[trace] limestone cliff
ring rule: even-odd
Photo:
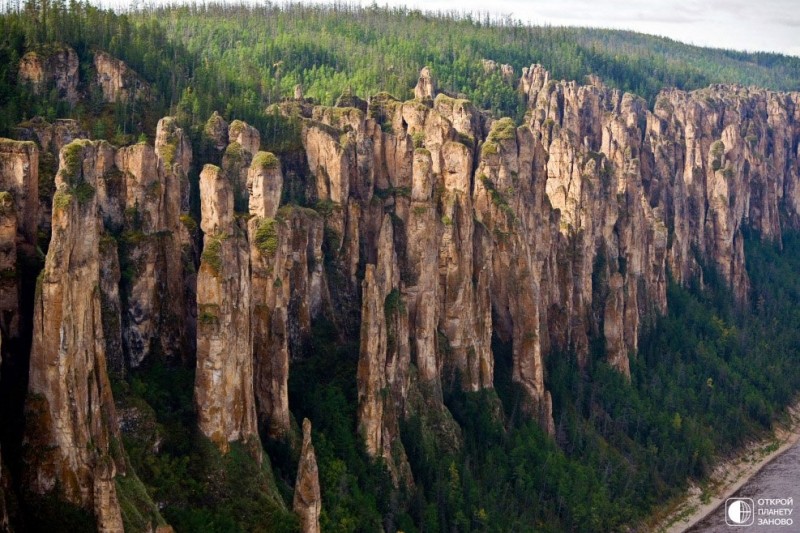
[[[301,528],[302,533],[320,533],[319,519],[322,506],[316,457],[311,439],[311,422],[307,419],[303,419],[303,438],[296,483],[294,488],[293,509],[300,516]]]
[[[197,328],[197,366],[195,386],[195,398],[200,429],[208,437],[223,451],[227,451],[230,442],[237,441],[249,442],[258,440],[254,392],[253,347],[250,319],[251,300],[250,259],[246,231],[239,219],[234,216],[234,197],[232,185],[218,166],[206,165],[201,173],[200,188],[202,216],[201,227],[204,233],[203,253],[197,280],[198,323]],[[259,458],[261,447],[253,447]]]
[[[13,133],[14,138],[24,141],[31,141],[37,144],[39,150],[38,165],[38,228],[44,235],[49,236],[52,213],[52,201],[55,190],[55,178],[60,150],[75,139],[88,138],[88,134],[82,129],[78,121],[70,119],[58,119],[49,123],[41,117],[35,117],[17,126]]]
[[[124,103],[133,100],[149,100],[152,96],[152,89],[141,77],[123,62],[102,51],[95,51],[94,56],[94,67],[96,74],[95,82],[101,89],[104,101],[110,103],[120,102]]]
[[[493,334],[513,347],[512,378],[527,393],[527,409],[552,433],[551,398],[544,385],[544,359],[549,353],[573,351],[584,365],[592,338],[603,338],[608,362],[627,375],[642,324],[666,310],[667,264],[681,283],[701,274],[700,264],[711,264],[721,271],[742,302],[748,296],[740,228],[749,224],[766,238],[779,239],[783,222],[797,226],[797,96],[717,86],[697,92],[664,91],[652,113],[641,98],[606,88],[596,77],[589,86],[554,81],[537,65],[525,70],[519,85],[530,107],[523,125],[486,118],[468,102],[437,94],[428,69],[422,71],[413,101],[402,103],[384,94],[371,98],[366,115],[356,107],[314,108],[304,123],[303,143],[316,187],[315,201],[332,206],[325,221],[346,280],[358,281],[360,265],[365,265],[361,290],[360,427],[372,455],[392,456],[383,443],[394,440],[393,418],[405,414],[409,380],[403,361],[413,361],[418,381],[431,384],[434,398],[444,378],[457,374],[468,391],[492,386],[494,363],[489,343]],[[390,296],[403,306],[394,333],[379,304]],[[376,391],[385,391],[392,400],[391,416]],[[778,178],[766,181],[767,168],[782,169]],[[785,222],[777,214],[784,205]]]
[[[651,111],[641,98],[606,87],[594,77],[589,85],[555,81],[537,64],[522,72],[519,86],[528,106],[523,123],[489,117],[466,100],[438,93],[429,69],[422,70],[413,100],[402,102],[382,92],[366,102],[347,92],[333,108],[295,99],[274,107],[299,123],[298,149],[279,157],[261,150],[261,133],[247,124],[212,115],[201,134],[199,193],[202,241],[192,218],[189,179],[193,158],[187,137],[171,117],[160,121],[153,148],[145,143],[115,149],[103,142],[76,141],[62,148],[52,215],[53,236],[37,296],[29,398],[31,462],[32,487],[43,494],[58,486],[70,501],[92,508],[110,530],[117,526],[113,478],[124,473],[106,367],[121,373],[157,355],[189,362],[196,353],[195,403],[200,430],[224,452],[232,441],[245,441],[260,460],[259,431],[292,442],[293,426],[288,387],[293,364],[307,355],[313,323],[325,315],[343,339],[358,336],[357,427],[370,456],[384,459],[395,483],[414,483],[399,433],[403,419],[417,415],[447,446],[458,447],[458,429],[442,399],[454,386],[472,392],[493,388],[496,364],[491,342],[509,345],[511,378],[524,394],[522,410],[553,434],[552,401],[544,382],[546,358],[574,356],[586,366],[593,345],[619,371],[628,376],[642,328],[667,309],[668,271],[680,284],[701,279],[706,266],[717,269],[743,304],[749,296],[742,233],[748,227],[779,244],[783,229],[800,227],[800,95],[717,85],[701,91],[664,90]],[[34,243],[38,222],[37,149],[29,143],[0,142],[0,244],[0,271],[13,268],[19,244]],[[305,424],[295,503],[307,532],[319,527],[319,493],[309,425]],[[3,335],[13,332],[12,281],[0,283]],[[43,151],[66,136],[41,128],[35,132]],[[486,73],[511,79],[509,70],[484,61]]]
[[[25,260],[34,257],[37,240],[38,214],[38,177],[39,151],[33,142],[26,141],[20,142],[0,138],[0,202],[0,332],[7,342],[15,340],[20,336],[20,282],[21,278],[19,268],[27,264]],[[6,348],[6,357],[14,356]]]
[[[301,352],[311,330],[312,319],[316,318],[327,304],[328,297],[322,249],[323,237],[323,219],[314,210],[291,206],[278,209],[283,179],[278,159],[272,154],[261,152],[255,156],[248,174],[250,213],[252,217],[248,223],[251,262],[253,355],[255,370],[256,396],[260,421],[265,423],[271,437],[285,437],[291,429],[288,396],[289,363],[292,356]]]
[[[121,513],[116,494],[115,476],[125,474],[125,462],[121,452],[115,409],[107,372],[108,343],[118,332],[120,317],[103,304],[101,289],[104,277],[120,273],[106,266],[116,262],[116,249],[103,237],[98,190],[101,181],[114,166],[114,149],[104,142],[75,141],[62,150],[53,215],[53,237],[44,270],[37,285],[34,320],[33,346],[31,352],[26,438],[28,449],[29,489],[42,495],[58,488],[61,496],[78,505],[94,510],[100,531],[122,531]]]
[[[180,217],[188,212],[188,179],[186,175],[191,161],[190,147],[182,131],[169,116],[159,121],[154,148],[144,143],[122,148],[116,154],[116,166],[121,173],[118,196],[123,214],[122,219],[116,221],[117,214],[107,214],[106,223],[112,227],[118,225],[123,227],[121,261],[126,265],[129,274],[123,284],[127,305],[123,318],[123,337],[126,357],[125,366],[135,368],[153,353],[166,358],[182,357],[187,351],[187,336],[185,324],[184,289],[182,247],[189,239]]]
[[[28,52],[21,58],[18,69],[18,79],[20,83],[29,85],[34,94],[44,94],[52,88],[56,89],[60,98],[65,100],[74,105],[78,101],[79,61],[75,50],[65,45],[49,45]]]
[[[25,141],[19,142],[6,139],[0,139],[0,190],[8,191],[12,195],[19,218],[19,232],[25,243],[35,244],[37,239],[39,200],[39,150],[33,142]]]
[[[221,167],[231,185],[234,196],[234,207],[237,212],[246,212],[248,207],[248,174],[250,165],[260,146],[260,135],[255,128],[239,120],[235,120],[230,124],[227,137],[229,142],[222,158]]]

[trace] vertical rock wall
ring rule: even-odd
[[[115,269],[103,269],[105,261],[114,262],[115,255],[106,258],[106,253],[117,252],[105,245],[101,222],[98,185],[114,167],[114,149],[104,142],[75,141],[62,149],[52,221],[53,235],[44,270],[37,285],[27,413],[28,424],[26,441],[30,449],[28,488],[43,495],[58,487],[64,497],[76,504],[94,510],[100,531],[122,531],[121,512],[117,501],[114,477],[124,473],[125,463],[121,450],[116,414],[107,372],[108,342],[118,332],[120,317],[102,304],[101,286],[104,276],[114,275]]]

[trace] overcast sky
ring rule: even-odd
[[[450,10],[484,12],[489,11],[536,24],[602,27],[624,29],[665,36],[691,44],[751,51],[774,51],[800,56],[800,0],[631,0],[627,1],[601,0],[467,0],[450,1],[440,0],[377,0],[378,5],[419,7],[424,10]],[[127,0],[93,0],[103,4],[130,5]],[[373,1],[356,0],[348,3],[367,5]]]

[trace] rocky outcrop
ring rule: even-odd
[[[75,139],[88,138],[88,134],[82,129],[78,121],[70,119],[57,119],[52,124],[40,117],[35,117],[18,125],[14,130],[13,135],[15,139],[37,143],[39,149],[38,166],[38,227],[45,235],[49,235],[52,215],[51,209],[53,196],[55,192],[55,178],[60,150]]]
[[[180,358],[187,350],[185,320],[182,245],[189,238],[181,234],[186,231],[180,219],[188,210],[188,180],[186,173],[190,164],[191,156],[187,139],[171,117],[160,120],[157,131],[155,147],[142,143],[120,149],[116,155],[116,166],[122,174],[120,188],[121,207],[124,211],[123,232],[122,262],[129,267],[124,286],[127,304],[123,318],[123,336],[126,357],[125,366],[135,369],[154,352],[165,358]],[[109,226],[116,226],[115,215],[110,215],[106,221]]]
[[[323,220],[319,214],[309,209],[287,206],[270,216],[263,206],[255,207],[251,196],[251,218],[248,224],[251,263],[253,356],[255,368],[255,386],[259,417],[273,438],[287,437],[291,429],[288,396],[289,363],[292,358],[301,354],[311,332],[312,321],[329,305],[322,249],[323,239]],[[262,182],[269,177],[260,173],[255,177],[254,188],[267,188]]]
[[[0,333],[7,342],[6,355],[10,360],[16,356],[7,348],[20,337],[21,326],[30,327],[29,317],[27,324],[20,324],[25,319],[21,315],[20,287],[23,279],[32,283],[34,275],[26,267],[35,256],[38,239],[39,199],[39,151],[34,143],[29,141],[13,141],[6,139],[0,139]]]
[[[0,335],[5,339],[12,339],[19,336],[20,308],[19,290],[18,286],[19,282],[17,271],[17,240],[18,222],[15,204],[12,194],[6,191],[0,191]]]
[[[232,186],[220,168],[207,164],[201,173],[200,186],[202,218],[201,227],[204,233],[203,253],[197,281],[197,367],[195,385],[195,399],[200,430],[225,453],[232,441],[254,442],[258,440],[254,391],[253,354],[253,340],[251,334],[250,311],[251,307],[250,252],[246,236],[246,230],[234,216],[234,198]],[[260,446],[253,446],[254,451],[260,460]]]
[[[247,212],[249,199],[248,178],[250,166],[259,149],[260,143],[260,135],[256,129],[239,120],[235,120],[230,124],[227,137],[229,142],[222,158],[222,169],[232,187],[234,198],[234,208],[236,212]]]
[[[27,52],[20,60],[18,71],[18,79],[21,84],[28,84],[36,95],[44,94],[52,88],[56,89],[60,98],[74,105],[78,101],[79,65],[78,56],[72,48],[62,45],[49,45]]]
[[[0,190],[8,191],[12,195],[19,219],[19,232],[24,241],[34,245],[37,241],[39,191],[39,150],[33,142],[23,141],[14,141],[7,139],[0,139]]]
[[[202,134],[202,151],[201,155],[202,161],[221,166],[222,156],[228,145],[228,133],[229,125],[219,113],[215,111],[208,120],[205,125]]]
[[[493,386],[494,362],[490,347],[492,335],[512,346],[512,378],[527,393],[526,409],[552,433],[551,398],[544,384],[544,362],[548,354],[573,352],[585,365],[592,339],[602,339],[608,363],[626,375],[643,325],[666,310],[667,265],[682,283],[701,274],[700,264],[711,264],[722,272],[742,301],[748,293],[740,229],[748,223],[766,237],[780,239],[782,208],[787,222],[797,225],[796,96],[720,86],[692,93],[665,91],[653,112],[637,97],[606,88],[596,77],[589,86],[553,81],[545,70],[536,65],[524,70],[520,86],[530,109],[521,128],[508,119],[489,120],[466,101],[439,94],[433,102],[400,102],[382,93],[370,100],[367,113],[353,107],[315,108],[303,128],[303,142],[315,188],[314,200],[332,208],[324,221],[345,279],[361,282],[361,354],[359,368],[359,425],[372,455],[391,457],[385,443],[394,441],[394,419],[405,415],[411,379],[434,386],[426,389],[435,398],[444,380],[459,374],[462,388],[476,390]],[[435,95],[429,71],[423,71],[415,96],[424,99]],[[395,325],[379,307],[390,298],[402,308]],[[767,185],[765,168],[782,169],[782,177]],[[405,358],[415,364],[413,379],[404,369]]]
[[[135,72],[123,62],[102,51],[94,51],[94,67],[96,74],[95,82],[101,89],[104,101],[109,103],[150,100],[152,96],[152,91],[149,85]]]
[[[32,463],[36,490],[46,492],[58,485],[72,502],[93,507],[114,526],[113,479],[125,470],[109,443],[117,439],[105,365],[121,372],[156,354],[174,358],[196,353],[195,401],[200,430],[224,452],[234,440],[248,443],[259,460],[258,426],[273,438],[292,438],[288,386],[292,363],[307,355],[314,320],[325,314],[343,338],[360,335],[356,374],[358,430],[370,455],[384,460],[395,483],[414,483],[399,433],[403,418],[419,416],[425,426],[458,447],[458,430],[442,399],[452,386],[473,392],[492,388],[496,374],[492,341],[509,345],[511,378],[524,394],[521,408],[553,434],[552,401],[544,380],[547,357],[576,356],[579,366],[598,356],[627,376],[642,327],[666,310],[668,271],[681,283],[701,278],[709,266],[718,270],[743,303],[748,293],[742,230],[747,227],[778,243],[785,227],[800,228],[799,143],[800,96],[720,85],[696,92],[663,91],[652,112],[640,98],[607,88],[595,77],[588,86],[556,81],[537,65],[524,70],[519,87],[529,106],[523,123],[488,117],[466,100],[437,93],[429,70],[423,68],[413,101],[401,102],[384,93],[366,102],[347,92],[334,108],[289,100],[271,110],[295,114],[303,150],[280,159],[260,149],[260,133],[240,120],[229,125],[216,113],[204,127],[201,162],[208,162],[200,176],[203,246],[199,272],[194,276],[196,234],[189,213],[190,143],[172,118],[160,121],[154,148],[145,143],[115,150],[105,143],[75,142],[63,149],[53,214],[53,239],[37,300],[36,333],[32,356],[29,442],[42,451]],[[4,196],[0,195],[0,270],[12,263],[18,233],[28,238],[37,218],[29,219],[35,152],[30,146],[6,150],[0,143]],[[307,424],[294,504],[308,532],[319,526],[319,489]],[[5,286],[0,282],[0,306],[6,306]],[[499,67],[483,63],[491,75]]]
[[[429,99],[433,99],[436,95],[436,85],[430,71],[429,67],[424,67],[420,72],[419,78],[417,84],[414,89],[414,94],[415,98],[420,100]]]
[[[407,388],[407,377],[410,361],[407,309],[397,288],[400,274],[393,244],[393,226],[390,218],[388,214],[383,218],[378,237],[376,264],[367,264],[362,289],[361,343],[357,375],[359,429],[365,441],[367,452],[372,456],[386,459],[389,470],[395,480],[410,480],[410,471],[402,444],[398,438],[404,392]]]
[[[322,505],[321,500],[318,469],[313,445],[311,439],[311,422],[307,419],[303,419],[303,438],[296,483],[294,491],[293,506],[294,511],[299,515],[302,533],[317,533],[321,532],[319,520]]]
[[[481,62],[485,74],[492,74],[499,72],[504,81],[512,84],[514,80],[514,71],[512,66],[508,64],[499,64],[493,60],[487,59],[482,59]]]
[[[53,215],[53,235],[44,270],[37,284],[27,410],[26,443],[29,449],[27,488],[41,495],[57,489],[62,497],[80,506],[94,510],[100,531],[123,531],[114,478],[125,473],[115,409],[107,372],[108,342],[119,335],[120,317],[104,304],[101,289],[107,276],[118,275],[120,270],[106,267],[116,262],[116,250],[103,236],[99,190],[101,182],[114,165],[114,149],[105,142],[75,141],[62,150]]]
[[[740,301],[747,300],[748,284],[744,260],[742,229],[747,224],[765,238],[779,240],[782,228],[781,205],[787,223],[797,226],[796,188],[798,169],[792,139],[797,139],[796,96],[733,86],[716,86],[690,93],[674,90],[663,91],[651,113],[640,98],[606,88],[596,78],[590,86],[551,81],[547,71],[536,65],[524,71],[520,86],[529,101],[528,127],[547,153],[546,193],[552,208],[558,212],[558,234],[554,234],[548,256],[559,259],[544,264],[542,287],[550,287],[547,303],[547,330],[553,345],[573,349],[584,359],[590,335],[603,335],[608,362],[627,374],[629,353],[636,353],[639,330],[646,319],[666,311],[666,265],[680,283],[702,275],[701,265],[713,266],[723,275]],[[780,169],[772,179],[765,180],[769,168]]]

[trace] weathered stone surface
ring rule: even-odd
[[[492,74],[499,72],[505,82],[512,83],[514,79],[514,71],[512,66],[508,64],[499,64],[493,60],[483,59],[481,61],[485,74]]]
[[[137,367],[154,352],[165,358],[180,358],[188,351],[184,286],[183,247],[190,239],[180,218],[188,207],[188,178],[186,174],[191,161],[191,152],[187,140],[172,118],[168,117],[158,123],[155,148],[143,143],[119,149],[114,157],[120,184],[109,193],[120,204],[114,215],[104,217],[106,225],[113,229],[121,225],[123,243],[122,259],[128,266],[129,279],[125,285],[126,307],[123,314],[123,336],[126,359],[123,365],[114,361],[114,371]],[[116,220],[120,210],[124,212],[123,220]]]
[[[250,313],[251,305],[250,257],[245,231],[233,217],[233,191],[223,172],[216,166],[205,165],[200,181],[202,220],[201,225],[205,235],[201,264],[197,281],[197,369],[195,383],[195,399],[200,430],[225,453],[229,448],[229,443],[235,441],[258,442],[254,389],[253,350]],[[261,446],[250,446],[260,461]]]
[[[249,196],[249,213],[262,218],[274,218],[279,208],[283,186],[283,176],[278,158],[268,152],[258,152],[253,159],[247,174],[247,188]]]
[[[595,77],[588,86],[556,81],[539,65],[524,69],[519,88],[528,100],[528,114],[521,128],[508,119],[493,120],[466,101],[436,94],[428,69],[423,71],[412,102],[400,102],[383,93],[370,98],[366,113],[354,107],[315,107],[304,125],[303,142],[316,192],[309,198],[323,209],[332,269],[343,275],[330,283],[332,293],[358,295],[340,288],[361,286],[361,354],[359,368],[359,426],[371,455],[389,457],[385,444],[395,438],[393,420],[406,413],[409,390],[423,391],[423,404],[435,407],[442,384],[458,373],[463,387],[471,391],[493,386],[494,363],[490,347],[492,335],[512,346],[512,377],[527,394],[526,410],[552,433],[551,398],[544,385],[544,359],[551,353],[576,353],[579,364],[586,364],[592,339],[603,339],[608,362],[626,375],[644,322],[666,311],[667,264],[681,282],[700,274],[700,260],[717,266],[743,299],[748,291],[740,227],[748,223],[769,238],[780,239],[780,204],[786,221],[797,226],[800,197],[796,183],[797,96],[722,86],[692,93],[666,91],[653,112],[638,97],[610,89]],[[405,339],[393,345],[389,320],[378,311],[390,294],[398,294],[404,309],[394,327],[408,333],[413,377],[403,369]],[[767,166],[782,170],[777,185],[764,181]],[[384,390],[392,402],[376,398],[376,390]],[[490,74],[499,66],[486,62]]]
[[[228,145],[228,133],[229,125],[219,113],[215,111],[205,124],[203,132],[204,154],[202,154],[208,161],[205,162],[216,164],[221,164],[222,155]]]
[[[74,105],[78,101],[79,65],[78,56],[72,48],[62,45],[52,45],[28,52],[20,60],[18,75],[20,83],[29,84],[34,94],[43,94],[52,87],[58,91],[59,97]]]
[[[414,89],[414,97],[421,100],[426,98],[433,99],[436,95],[436,85],[431,74],[429,67],[424,67],[420,72],[418,82]]]
[[[362,312],[360,353],[357,373],[359,429],[365,440],[368,453],[374,457],[383,457],[387,462],[387,466],[395,481],[403,480],[410,481],[410,471],[402,444],[399,440],[399,420],[402,412],[410,361],[407,308],[397,287],[400,275],[393,243],[394,237],[392,219],[386,214],[382,219],[377,242],[377,256],[375,264],[367,264],[362,289]]]
[[[95,81],[101,89],[104,101],[111,103],[120,102],[124,103],[133,100],[148,100],[152,98],[152,91],[149,85],[135,72],[123,62],[102,51],[97,51],[94,55],[94,65],[96,73]]]
[[[270,435],[275,438],[287,437],[291,428],[288,395],[289,362],[301,351],[311,332],[312,321],[322,312],[328,298],[322,250],[323,234],[323,220],[316,212],[309,209],[286,206],[274,219],[254,214],[248,224],[251,260],[253,352],[256,396],[259,418],[266,426]]]
[[[319,200],[330,201],[340,205],[345,205],[350,194],[350,187],[353,158],[353,152],[348,143],[341,145],[338,132],[320,123],[310,123],[303,128],[303,143],[306,153],[310,170],[316,178],[316,193]]]
[[[222,158],[222,168],[233,189],[235,212],[247,212],[248,206],[248,176],[251,163],[260,146],[260,135],[256,129],[239,120],[235,120],[230,125],[228,132],[229,143]]]
[[[15,141],[0,138],[0,189],[9,192],[13,197],[18,219],[19,231],[25,242],[36,245],[37,238],[39,199],[39,179],[38,175],[39,163],[39,150],[33,142],[25,141]]]
[[[319,519],[322,505],[317,464],[313,445],[311,439],[311,422],[307,419],[303,419],[303,439],[293,500],[293,510],[300,516],[301,529],[302,533],[320,533]]]
[[[98,181],[114,166],[113,150],[106,142],[75,141],[62,150],[53,217],[53,235],[44,270],[37,285],[27,407],[26,441],[32,452],[28,458],[28,488],[43,495],[57,488],[66,499],[94,511],[101,531],[122,531],[122,521],[114,486],[114,476],[125,474],[125,461],[122,455],[114,403],[106,369],[108,353],[108,332],[119,328],[120,317],[103,306],[100,290],[105,276],[113,275],[103,268],[103,256],[108,249],[104,247],[97,189]]]
[[[14,138],[19,140],[35,142],[39,147],[38,168],[38,192],[39,200],[37,225],[40,231],[49,236],[52,214],[52,199],[55,189],[55,176],[57,169],[59,153],[62,148],[76,139],[89,137],[76,120],[66,119],[57,119],[51,125],[41,117],[35,117],[18,125],[13,131]]]
[[[6,191],[0,191],[0,335],[5,339],[12,339],[19,336],[20,306],[18,285],[19,281],[17,270],[17,215],[12,194]]]

